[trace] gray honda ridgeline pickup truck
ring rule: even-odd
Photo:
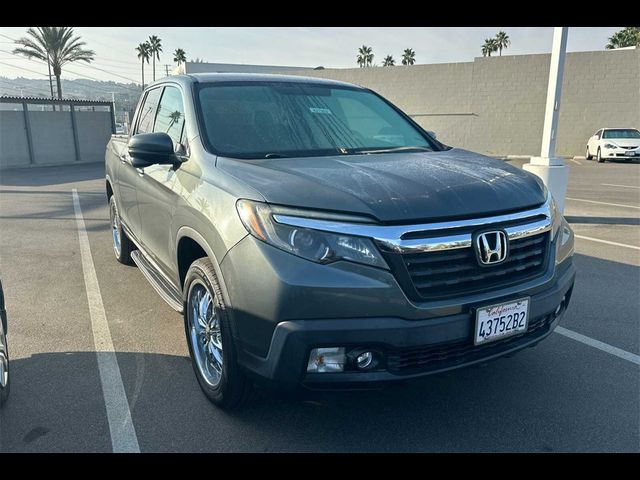
[[[168,77],[150,85],[141,97],[129,135],[113,135],[106,149],[106,184],[115,257],[124,264],[134,262],[162,298],[184,317],[185,332],[195,374],[203,391],[214,404],[229,408],[240,405],[255,380],[286,387],[303,386],[312,389],[358,388],[418,377],[486,361],[536,344],[552,332],[569,304],[575,277],[573,232],[536,176],[498,160],[442,144],[395,106],[369,89],[342,82],[292,76],[233,74],[200,74]]]

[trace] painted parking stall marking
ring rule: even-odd
[[[575,237],[581,239],[596,242],[610,245],[638,250],[640,250],[640,247],[606,240],[596,238],[580,235],[575,235]]]
[[[640,356],[605,343],[586,336],[560,326],[555,328],[555,332],[559,334],[605,352],[633,363],[640,366]]]
[[[582,202],[603,205],[617,207],[637,209],[640,209],[640,206],[631,205],[625,204],[621,204],[604,202],[592,200],[574,198],[570,197],[566,197],[566,200]]]
[[[112,448],[115,453],[140,453],[139,446],[118,364],[112,339],[110,332],[94,265],[87,233],[79,201],[77,189],[73,189],[72,193],[74,209],[77,223],[80,251],[92,329],[101,383],[106,409],[112,444]]]

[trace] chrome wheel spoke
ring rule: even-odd
[[[196,280],[190,291],[188,308],[189,316],[188,320],[190,332],[190,340],[195,363],[199,372],[206,382],[212,386],[216,386],[220,382],[223,365],[223,348],[219,320],[216,315],[214,296],[209,291],[207,287],[200,281]]]
[[[223,362],[221,351],[217,347],[212,341],[208,343],[208,351],[212,360],[213,367],[219,367],[220,371],[222,366]]]

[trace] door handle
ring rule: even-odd
[[[120,156],[119,154],[119,158],[122,163],[127,163],[127,155],[125,154],[121,154]]]

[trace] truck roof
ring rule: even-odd
[[[246,73],[202,73],[182,75],[174,75],[160,79],[147,86],[150,87],[168,81],[174,81],[180,83],[204,83],[227,82],[231,81],[252,82],[268,81],[269,82],[285,82],[306,83],[321,84],[331,86],[345,86],[349,87],[362,88],[361,86],[345,82],[315,77],[292,75],[268,74]]]

